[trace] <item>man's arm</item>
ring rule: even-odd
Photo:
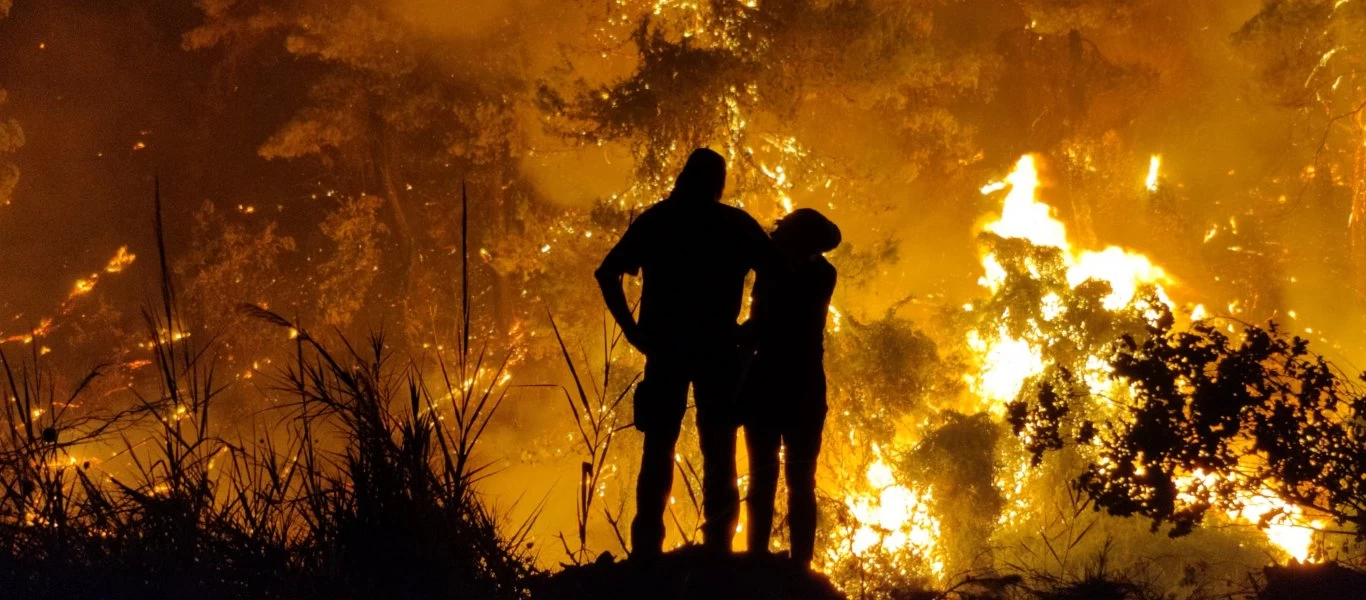
[[[745,212],[746,223],[743,235],[745,251],[748,256],[749,266],[755,273],[756,277],[761,277],[767,273],[771,274],[785,268],[781,254],[767,232],[751,217]]]
[[[645,354],[644,341],[637,322],[630,308],[623,288],[622,277],[627,274],[635,274],[640,270],[642,249],[641,233],[637,224],[633,224],[608,254],[595,272],[595,276],[608,309],[622,331],[628,342]]]

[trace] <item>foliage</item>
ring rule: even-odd
[[[1366,177],[1366,78],[1361,77],[1361,56],[1366,50],[1366,8],[1359,3],[1322,0],[1287,0],[1267,3],[1232,36],[1234,46],[1245,65],[1252,69],[1256,89],[1288,120],[1290,136],[1282,142],[1285,166],[1267,169],[1270,181],[1258,181],[1257,186],[1265,188],[1264,195],[1286,205],[1311,233],[1290,242],[1304,253],[1304,264],[1327,262],[1322,285],[1352,277],[1356,286],[1355,296],[1320,300],[1326,312],[1356,312],[1366,286]],[[1343,213],[1349,214],[1346,229],[1340,226]],[[1298,177],[1284,177],[1285,172],[1298,172]],[[1354,323],[1348,330],[1359,329]]]
[[[615,325],[608,330],[604,322],[603,363],[600,381],[589,372],[581,377],[568,348],[552,315],[548,315],[561,355],[575,386],[574,395],[563,386],[554,386],[563,393],[574,419],[578,440],[588,455],[581,465],[576,512],[578,549],[571,548],[561,534],[561,539],[566,553],[575,564],[583,564],[590,556],[587,528],[592,515],[594,501],[601,496],[611,475],[608,469],[611,463],[614,438],[617,434],[632,425],[622,423],[622,404],[642,375],[639,371],[628,380],[612,382],[615,349],[625,339]],[[630,554],[620,525],[626,495],[622,494],[623,505],[615,515],[607,508],[603,507],[603,516],[612,529],[623,552]],[[588,384],[585,389],[585,376]]]
[[[637,157],[638,185],[646,198],[665,190],[673,172],[694,146],[711,145],[734,157],[733,181],[738,197],[758,192],[757,202],[768,202],[784,187],[758,167],[782,161],[802,184],[814,174],[845,175],[860,186],[874,180],[907,181],[924,169],[944,170],[971,156],[971,128],[960,121],[950,107],[987,88],[991,62],[964,47],[930,34],[948,3],[937,0],[902,2],[867,0],[835,3],[803,0],[765,4],[760,8],[714,3],[649,12],[650,2],[625,2],[626,7],[640,10],[642,17],[615,24],[624,31],[615,40],[635,47],[638,59],[631,75],[605,85],[581,80],[561,85],[543,85],[539,97],[542,110],[554,116],[563,134],[588,141],[624,142]],[[834,123],[877,123],[892,135],[888,142],[898,168],[890,175],[836,159],[844,145],[864,143],[832,131],[829,136],[807,134]]]
[[[1000,440],[1007,430],[985,413],[969,416],[949,412],[945,417],[944,423],[920,440],[899,466],[901,471],[920,484],[929,486],[935,492],[933,512],[940,517],[941,547],[945,549],[946,572],[963,572],[989,565],[990,556],[981,551],[988,547],[995,523],[985,516],[1000,514],[1005,504],[1005,498],[996,483]]]
[[[1108,399],[1121,405],[1114,415],[1075,416],[1075,402],[1088,395],[1075,387],[1066,393],[1047,380],[1038,387],[1036,399],[1012,404],[1012,421],[1017,433],[1028,431],[1033,458],[1074,442],[1094,452],[1075,482],[1103,509],[1120,516],[1140,515],[1150,518],[1155,529],[1170,523],[1170,536],[1188,535],[1213,510],[1238,510],[1250,495],[1293,503],[1361,531],[1365,448],[1361,442],[1360,415],[1366,403],[1359,386],[1345,377],[1321,356],[1310,351],[1306,339],[1284,336],[1273,322],[1268,328],[1245,325],[1234,340],[1211,321],[1196,322],[1187,330],[1178,330],[1169,316],[1153,320],[1144,335],[1124,334],[1108,356],[1114,379],[1127,387],[1127,397]],[[1263,524],[1283,514],[1281,508],[1260,515]]]
[[[1234,40],[1245,59],[1253,64],[1264,88],[1279,103],[1292,109],[1314,108],[1316,112],[1340,112],[1358,103],[1366,89],[1366,83],[1354,76],[1354,59],[1366,46],[1366,36],[1362,26],[1366,24],[1366,9],[1358,5],[1327,0],[1285,0],[1267,4],[1235,34]]]
[[[333,243],[334,248],[318,268],[316,301],[323,321],[333,326],[344,327],[350,323],[360,310],[379,272],[381,263],[381,243],[387,229],[376,215],[383,201],[373,195],[340,200],[338,208],[328,215],[320,226],[321,232]]]
[[[888,443],[894,438],[898,421],[914,415],[922,415],[930,409],[928,403],[936,398],[955,396],[963,385],[950,375],[960,367],[949,357],[942,356],[934,340],[907,319],[889,313],[866,324],[849,317],[843,318],[839,333],[827,333],[827,368],[831,409],[832,431],[850,430],[858,432],[860,438],[871,442]]]
[[[270,305],[293,305],[292,289],[279,276],[281,266],[297,249],[295,238],[281,233],[279,225],[273,222],[260,225],[248,224],[232,213],[205,201],[195,213],[195,225],[191,231],[189,247],[173,264],[175,274],[187,283],[181,292],[184,299],[186,321],[200,326],[190,334],[217,337],[226,351],[222,366],[232,372],[240,373],[248,371],[251,363],[269,355],[272,348],[278,345],[278,339],[262,335],[253,328],[236,327],[243,319],[234,309],[242,301]]]
[[[1025,239],[1003,238],[987,232],[979,237],[1005,273],[1001,286],[986,300],[975,305],[972,313],[979,316],[976,331],[1000,331],[1041,348],[1042,371],[1025,383],[1006,407],[1007,420],[1028,449],[1038,455],[1043,449],[1059,447],[1070,429],[1083,426],[1086,419],[1095,419],[1111,410],[1104,398],[1090,396],[1091,384],[1105,376],[1091,358],[1106,355],[1121,335],[1142,336],[1155,316],[1170,318],[1170,313],[1152,312],[1153,307],[1162,306],[1151,288],[1138,290],[1138,295],[1120,310],[1107,310],[1103,300],[1113,291],[1110,284],[1093,278],[1071,286],[1060,249],[1035,245]],[[1025,365],[1005,365],[1009,368],[1021,368]]]
[[[1147,516],[1157,526],[1170,522],[1172,535],[1186,534],[1213,509],[1226,508],[1238,491],[1267,494],[1322,513],[1362,532],[1366,477],[1360,415],[1366,403],[1359,387],[1342,376],[1322,356],[1312,353],[1303,338],[1283,336],[1274,324],[1265,329],[1248,325],[1234,341],[1209,322],[1201,322],[1185,332],[1162,326],[1143,342],[1126,337],[1115,359],[1115,375],[1131,382],[1134,398],[1127,410],[1132,419],[1107,424],[1098,439],[1101,457],[1084,471],[1077,482],[1113,514]],[[1226,474],[1213,483],[1196,485],[1180,480],[1194,473]]]

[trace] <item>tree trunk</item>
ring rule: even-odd
[[[1085,50],[1082,36],[1078,30],[1072,28],[1067,35],[1069,73],[1066,89],[1066,128],[1068,137],[1075,141],[1081,139],[1089,133],[1084,126],[1087,113],[1087,71]],[[1096,235],[1093,220],[1093,195],[1078,193],[1077,179],[1086,179],[1086,171],[1070,167],[1067,171],[1068,182],[1066,193],[1072,209],[1072,238],[1086,246],[1095,245]]]

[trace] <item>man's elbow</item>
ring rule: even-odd
[[[594,272],[595,279],[600,283],[613,279],[610,269],[605,264],[599,266]]]
[[[614,285],[620,285],[620,280],[621,274],[610,268],[605,264],[594,271],[594,276],[600,287],[605,289]]]

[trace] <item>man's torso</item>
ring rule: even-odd
[[[741,210],[718,203],[666,200],[648,209],[632,227],[643,227],[644,240],[641,259],[643,287],[639,321],[641,329],[654,344],[695,348],[733,344],[746,275],[756,264],[761,248],[755,247],[764,236],[755,221]]]

